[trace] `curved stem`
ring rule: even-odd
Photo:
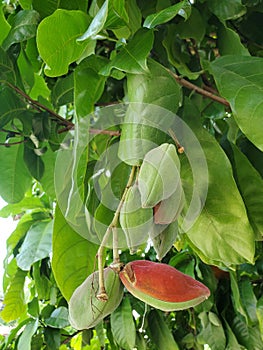
[[[112,221],[108,227],[103,238],[97,253],[98,262],[99,278],[99,291],[97,295],[98,300],[107,301],[108,298],[105,287],[104,276],[103,255],[105,248],[105,246],[111,232],[117,227],[118,221],[119,216],[121,208],[125,200],[127,193],[128,190],[131,186],[132,185],[136,169],[136,166],[133,166],[126,186],[118,206],[116,210]],[[119,260],[119,256],[117,252],[116,253],[117,246],[113,247],[115,251],[114,262],[115,263]]]
[[[185,79],[181,77],[169,70],[169,72],[175,79],[179,84],[200,94],[215,101],[224,105],[228,107],[230,107],[230,106],[229,102],[225,99],[219,96],[215,95],[209,91],[203,89],[193,84]]]
[[[15,91],[21,96],[27,100],[31,105],[39,108],[46,111],[51,115],[61,122],[63,125],[73,127],[74,125],[73,123],[65,119],[55,112],[44,105],[33,99],[23,91],[16,86],[11,84],[10,82],[6,82],[6,83],[9,87]]]

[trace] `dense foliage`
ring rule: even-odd
[[[263,134],[263,35],[262,31],[263,5],[262,0],[136,0],[82,0],[72,1],[10,0],[0,4],[0,195],[8,203],[0,212],[1,217],[13,216],[17,221],[17,227],[8,239],[4,281],[4,308],[1,313],[1,323],[13,325],[9,335],[0,337],[0,349],[159,349],[236,349],[259,350],[263,348],[263,257],[262,253],[263,217]],[[97,267],[97,254],[100,243],[108,227],[119,228],[118,205],[134,170],[146,154],[142,138],[159,145],[165,142],[174,143],[179,151],[181,181],[185,196],[184,208],[177,220],[150,241],[146,238],[137,246],[120,238],[119,249],[112,249],[108,240],[106,249],[100,249],[102,263],[109,266],[119,253],[122,263],[142,259],[164,262],[199,280],[210,289],[211,296],[195,308],[165,313],[148,306],[125,291],[123,300],[116,310],[93,328],[79,331],[70,326],[68,315],[68,303],[74,291]],[[148,119],[145,124],[145,111],[151,112],[156,128]],[[175,116],[170,125],[165,125],[170,115]],[[135,118],[126,123],[127,114]]]

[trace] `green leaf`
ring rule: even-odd
[[[34,135],[38,140],[39,141],[44,141],[48,139],[49,137],[50,130],[51,126],[51,120],[50,122],[49,114],[46,112],[41,112],[43,113],[38,113],[33,116],[32,121],[32,130]]]
[[[50,77],[59,76],[67,73],[69,64],[79,59],[84,52],[87,44],[85,43],[77,43],[76,40],[85,29],[89,22],[89,17],[84,13],[80,11],[70,11],[58,9],[51,16],[47,17],[39,24],[37,32],[37,43],[39,52],[46,65],[45,70],[45,74]]]
[[[222,24],[219,28],[218,33],[218,45],[219,51],[222,56],[225,55],[237,55],[250,56],[249,52],[244,46],[241,42],[239,35],[233,30],[229,28]]]
[[[155,310],[151,310],[149,314],[148,315],[148,325],[151,337],[158,350],[179,350],[179,348],[173,337],[172,333],[165,321],[164,322],[163,316],[160,311]]]
[[[64,297],[69,300],[73,292],[85,279],[89,275],[93,272],[95,259],[98,250],[98,246],[88,241],[74,231],[67,222],[57,206],[55,213],[55,218],[53,236],[53,244],[52,267],[56,281]]]
[[[36,209],[31,212],[32,213],[27,213],[22,216],[17,225],[15,230],[12,233],[7,240],[7,246],[8,254],[12,254],[13,249],[14,249],[19,242],[25,235],[26,233],[34,222],[47,219],[49,217],[49,213],[46,212],[41,209]]]
[[[22,42],[31,38],[35,36],[36,34],[37,27],[39,20],[39,13],[33,10],[22,10],[24,11],[19,11],[12,19],[12,25],[11,29],[2,44],[3,47],[6,51],[12,44]]]
[[[185,103],[184,119],[198,138],[206,158],[208,170],[208,191],[204,208],[190,230],[186,233],[190,243],[199,255],[206,263],[214,265],[223,265],[228,266],[241,263],[245,261],[254,262],[254,234],[249,224],[244,203],[239,193],[233,178],[231,166],[225,154],[222,149],[212,136],[200,125],[196,116],[199,112]],[[222,192],[222,185],[224,189]],[[205,234],[205,241],[203,238]]]
[[[141,26],[142,15],[140,10],[137,4],[136,0],[128,0],[130,1],[126,1],[126,10],[128,15],[129,21],[128,26],[132,34],[136,33],[137,31]]]
[[[167,33],[162,42],[163,47],[164,46],[169,63],[173,66],[179,71],[180,75],[188,77],[191,80],[196,80],[202,72],[192,72],[188,66],[189,60],[190,60],[189,55],[182,51],[182,42],[175,39],[175,34],[177,31],[177,25],[172,23],[167,28]],[[179,34],[180,32],[180,23],[179,25]]]
[[[19,0],[19,3],[24,10],[28,10],[31,9],[32,5],[32,0]]]
[[[56,157],[56,153],[48,149],[44,154],[42,157],[43,163],[44,161],[44,166],[47,171],[45,171],[41,179],[41,183],[45,192],[52,198],[56,198],[54,183],[54,172]]]
[[[152,148],[159,144],[165,142],[165,136],[160,130],[167,131],[173,121],[174,117],[173,113],[176,113],[181,103],[182,95],[181,88],[172,75],[168,72],[166,68],[153,60],[149,60],[149,66],[150,74],[129,74],[127,80],[128,100],[132,103],[127,110],[122,128],[121,140],[118,153],[119,158],[131,165],[139,165],[147,152]],[[161,119],[161,115],[166,116]]]
[[[258,318],[260,331],[261,333],[262,341],[263,339],[263,335],[262,337],[263,333],[263,296],[262,296],[258,299],[257,303],[256,312]]]
[[[249,325],[256,325],[258,322],[258,320],[256,312],[257,299],[253,291],[253,287],[251,283],[248,279],[244,279],[239,282],[240,293],[241,299],[243,304],[249,320]]]
[[[63,9],[72,10],[80,10],[86,13],[87,9],[88,0],[77,0],[73,1],[67,0],[48,0],[44,2],[41,0],[32,0],[32,4],[34,9],[39,12],[40,16],[43,18],[50,15],[56,10],[59,8]]]
[[[106,21],[105,28],[113,29],[117,29],[127,25],[128,21],[129,23],[129,18],[128,14],[126,10],[126,1],[124,0],[113,0],[109,2],[108,12],[108,16]]]
[[[61,347],[64,345],[61,345],[61,333],[59,329],[55,329],[50,327],[45,327],[44,332],[44,339],[48,349],[50,350],[54,350],[61,349],[65,350],[66,349]]]
[[[223,328],[221,322],[218,317],[214,313],[210,312],[209,313],[203,312],[198,315],[200,319],[203,327],[202,331],[198,336],[198,338],[202,339],[202,343],[204,344],[208,344],[212,350],[225,350],[226,343],[226,339]],[[216,322],[214,322],[214,318],[216,318]]]
[[[191,10],[191,6],[188,0],[184,0],[172,6],[166,8],[156,13],[149,15],[145,20],[143,26],[147,28],[151,29],[157,26],[158,25],[165,23],[171,20],[172,19],[178,14],[186,19],[190,16]]]
[[[109,75],[113,67],[117,69],[128,73],[137,74],[143,73],[148,71],[147,62],[147,58],[152,48],[153,42],[153,31],[143,28],[138,31],[128,43],[128,44],[123,46],[110,63],[100,70],[100,74],[107,76]]]
[[[45,323],[49,326],[53,328],[63,328],[69,325],[68,316],[68,310],[66,307],[62,306],[59,307],[53,311],[49,318],[45,319]]]
[[[260,350],[262,347],[262,339],[258,327],[249,327],[244,320],[238,316],[235,316],[235,317],[232,321],[231,327],[237,338],[240,344],[241,344],[248,350],[252,350],[256,349]]]
[[[139,350],[147,350],[146,343],[145,339],[144,338],[142,333],[138,332],[136,332],[136,342],[135,347]]]
[[[225,319],[224,320],[225,328],[225,332],[227,339],[227,345],[226,350],[230,350],[234,349],[236,350],[240,350],[244,349],[238,342],[231,328]]]
[[[96,15],[93,19],[89,26],[87,30],[82,36],[77,39],[77,41],[83,41],[87,39],[96,39],[97,34],[102,30],[106,21],[108,14],[108,0],[106,0]]]
[[[43,271],[42,272],[41,265],[42,261],[40,261],[33,264],[33,277],[36,290],[37,294],[39,300],[49,300],[50,298],[52,287],[52,283]]]
[[[74,73],[74,96],[76,108],[76,113],[79,118],[85,117],[92,112],[93,112],[95,103],[99,100],[104,90],[106,78],[98,74],[99,70],[104,66],[106,60],[104,58],[97,56],[93,55],[80,63]],[[87,81],[90,83],[87,86]]]
[[[20,202],[23,198],[25,193],[28,189],[31,184],[31,178],[23,160],[23,147],[25,147],[21,144],[19,145],[15,145],[8,148],[0,147],[1,170],[0,175],[0,194],[3,199],[8,203],[15,203]]]
[[[57,107],[60,106],[65,105],[69,103],[72,103],[74,99],[74,85],[73,74],[70,74],[65,77],[59,78],[53,88],[52,91],[51,95],[53,104]]]
[[[240,295],[240,292],[237,279],[237,275],[236,272],[230,271],[230,278],[232,295],[232,299],[233,305],[235,309],[239,314],[243,316],[247,323],[247,315],[244,309]]]
[[[26,325],[18,341],[18,349],[25,350],[31,350],[31,344],[32,336],[36,333],[38,326],[38,319],[35,319],[26,324]]]
[[[25,299],[24,292],[24,287],[25,279],[27,272],[18,269],[9,286],[4,298],[3,304],[5,305],[3,310],[0,315],[4,321],[9,322],[15,320],[25,313],[26,309]]]
[[[226,56],[214,61],[211,65],[211,70],[220,93],[224,97],[229,101],[236,121],[241,130],[259,149],[263,150],[263,140],[262,136],[263,122],[262,116],[263,110],[263,86],[261,69],[263,62],[263,58],[240,56]]]
[[[22,114],[26,112],[26,106],[24,102],[17,98],[17,96],[12,90],[8,88],[9,89],[3,89],[0,93],[0,128],[4,127],[5,125],[15,118],[23,117],[22,116]]]
[[[263,219],[262,215],[263,197],[263,182],[262,178],[246,157],[234,144],[230,144],[233,153],[232,157],[230,156],[233,160],[233,165],[235,178],[246,207],[249,220],[256,234],[256,237],[260,240],[263,235]]]
[[[198,10],[194,7],[192,7],[190,17],[185,21],[181,22],[176,25],[176,31],[182,39],[187,39],[192,38],[196,40],[197,42],[201,42],[205,35],[206,28],[206,24],[203,18]]]
[[[155,250],[157,254],[158,260],[162,260],[165,255],[167,254],[174,244],[178,234],[178,223],[177,221],[167,225],[154,225],[153,228],[153,232],[150,233],[150,237],[152,241]]]
[[[45,221],[38,223],[34,224],[29,230],[23,243],[21,247],[20,252],[16,257],[18,266],[24,271],[28,271],[33,263],[42,259],[48,256],[51,252],[52,231],[53,227],[53,221]]]
[[[9,83],[13,83],[16,84],[16,73],[13,61],[12,61],[7,52],[4,51],[2,47],[0,47],[0,81],[2,82],[9,81]]]
[[[39,197],[24,197],[20,202],[13,204],[8,204],[1,209],[0,212],[0,217],[5,218],[9,217],[10,215],[14,216],[31,209],[40,208],[44,209],[44,205],[42,202]]]
[[[25,51],[26,50],[21,49],[17,62],[18,67],[20,72],[22,81],[24,86],[26,90],[27,91],[31,90],[34,84],[34,69]]]
[[[38,317],[39,315],[39,301],[37,297],[34,297],[28,304],[28,312],[30,315],[34,317]]]
[[[3,40],[6,38],[9,32],[11,27],[9,23],[7,21],[4,15],[3,8],[3,4],[1,4],[0,7],[0,26],[1,30],[0,35],[0,45],[2,45]]]
[[[134,321],[132,314],[132,308],[128,297],[123,299],[120,305],[111,315],[110,319],[113,336],[118,345],[122,348],[126,350],[131,350],[134,348],[136,339],[136,331]]]
[[[50,91],[43,77],[36,73],[34,73],[34,85],[33,85],[31,90],[30,90],[29,94],[32,99],[39,100],[39,97],[43,97],[44,99],[49,100],[50,96]]]
[[[242,16],[246,13],[246,7],[242,5],[242,1],[240,0],[209,0],[207,4],[209,9],[220,19],[223,21],[232,19],[236,19]]]
[[[24,149],[24,156],[23,158],[26,165],[32,177],[33,177],[37,180],[40,181],[43,175],[45,170],[44,163],[42,159],[39,155],[36,154],[35,149],[25,146]]]

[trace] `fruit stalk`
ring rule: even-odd
[[[116,236],[114,233],[116,227],[117,227],[120,211],[123,204],[128,190],[132,185],[136,169],[136,166],[133,166],[126,186],[121,199],[115,213],[112,221],[108,227],[103,238],[97,253],[98,264],[99,278],[99,290],[97,296],[98,299],[102,301],[107,301],[108,299],[107,293],[105,287],[104,275],[103,270],[104,269],[103,262],[103,255],[106,243],[112,231],[113,231],[113,246],[114,258],[113,265],[117,265],[120,264],[118,250],[116,246],[117,240]]]

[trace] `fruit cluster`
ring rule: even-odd
[[[164,144],[150,150],[145,156],[140,168],[137,181],[129,188],[120,212],[120,224],[125,234],[126,240],[131,254],[135,253],[138,247],[147,240],[148,234],[152,240],[160,261],[167,252],[167,250],[156,243],[159,242],[155,238],[165,231],[165,236],[171,230],[175,231],[177,226],[173,224],[177,219],[183,209],[185,201],[184,193],[180,177],[180,161],[177,154],[176,148],[173,144],[163,143]]]
[[[118,307],[123,297],[124,286],[134,296],[152,307],[165,311],[171,311],[180,310],[195,306],[209,297],[210,291],[206,286],[189,276],[166,264],[143,260],[138,260],[127,263],[121,270],[119,264],[104,268],[102,276],[106,285],[104,285],[108,300],[99,300],[98,295],[100,287],[100,275],[98,270],[89,276],[74,292],[69,302],[69,312],[71,325],[77,329],[87,329],[93,327]],[[169,246],[155,245],[157,241],[155,233],[157,225],[163,225],[162,234],[169,236],[169,231],[174,230],[176,221],[181,212],[185,202],[183,189],[180,179],[180,163],[175,146],[164,142],[162,145],[151,150],[145,155],[135,183],[128,188],[120,211],[119,222],[125,234],[128,246],[131,253],[136,251],[141,242],[143,231],[151,234],[153,243],[160,259],[165,255]]]
[[[180,310],[195,306],[202,302],[209,297],[210,293],[209,289],[200,282],[170,266],[166,264],[153,262],[144,260],[137,260],[128,263],[119,274],[110,267],[104,268],[105,286],[108,296],[108,301],[102,301],[97,299],[97,293],[99,286],[99,276],[97,271],[88,277],[74,292],[69,302],[69,312],[71,325],[77,329],[87,329],[93,327],[97,324],[105,317],[113,312],[119,305],[123,297],[123,284],[132,295],[153,307],[165,311],[171,311]]]

